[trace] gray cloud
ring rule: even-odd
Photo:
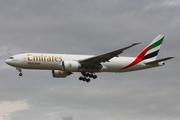
[[[13,112],[8,117],[13,120],[19,120],[23,119],[30,120],[40,119],[47,120],[65,119],[70,120],[90,120],[94,119],[103,120],[113,120],[117,119],[132,120],[150,119],[159,120],[179,120],[180,104],[179,90],[180,83],[178,79],[179,77],[179,35],[180,25],[179,8],[180,2],[175,0],[143,1],[116,0],[112,1],[101,1],[65,0],[45,0],[41,1],[33,0],[29,1],[21,0],[15,1],[0,1],[0,33],[1,37],[0,44],[0,71],[1,78],[0,81],[0,101],[24,101],[29,105],[27,109]],[[142,42],[142,44],[126,51],[121,55],[126,56],[135,56],[159,34],[165,34],[165,40],[158,58],[169,56],[175,56],[176,58],[167,62],[166,66],[137,72],[119,74],[113,73],[106,73],[98,74],[98,79],[87,83],[78,81],[79,73],[75,73],[65,79],[56,79],[51,77],[51,71],[23,70],[24,76],[19,77],[17,72],[14,68],[7,66],[4,62],[9,56],[20,53],[29,52],[62,53],[87,54],[99,54],[113,50],[130,44],[136,42]],[[0,118],[5,115],[0,114]],[[72,117],[65,117],[63,116],[74,116]]]

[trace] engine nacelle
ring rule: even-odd
[[[68,60],[64,61],[62,63],[62,69],[63,71],[76,72],[78,69],[79,68],[81,67],[80,63],[76,61]]]
[[[58,70],[52,70],[52,76],[56,78],[64,78],[71,74],[72,74],[72,73],[64,71]]]

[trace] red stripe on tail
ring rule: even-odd
[[[139,63],[143,60],[143,58],[148,51],[150,50],[151,46],[152,45],[149,46],[142,51],[136,58],[132,63],[127,66],[123,68],[122,69],[122,70],[125,69],[129,68]]]

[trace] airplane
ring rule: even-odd
[[[109,52],[103,54],[97,55],[84,55],[62,54],[56,54],[34,53],[27,53],[14,55],[10,57],[5,62],[9,65],[16,68],[19,72],[19,76],[22,76],[22,69],[28,69],[47,70],[51,70],[52,72],[52,76],[55,78],[65,78],[70,75],[74,72],[81,72],[82,76],[79,77],[79,80],[83,81],[90,82],[90,78],[96,79],[97,77],[98,76],[94,73],[107,72],[113,72],[118,73],[123,72],[127,72],[146,69],[165,65],[165,61],[173,58],[175,57],[168,57],[160,59],[156,59],[161,46],[165,36],[163,35],[158,35],[146,48],[135,57],[123,57],[118,55],[122,53],[126,50],[130,48],[139,44],[141,43],[133,43],[133,44],[126,47]]]

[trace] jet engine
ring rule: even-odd
[[[76,72],[81,66],[79,62],[70,60],[66,60],[68,61],[63,61],[62,64],[62,69],[63,71]]]
[[[64,78],[73,73],[69,72],[58,70],[52,70],[52,76],[55,78]]]

